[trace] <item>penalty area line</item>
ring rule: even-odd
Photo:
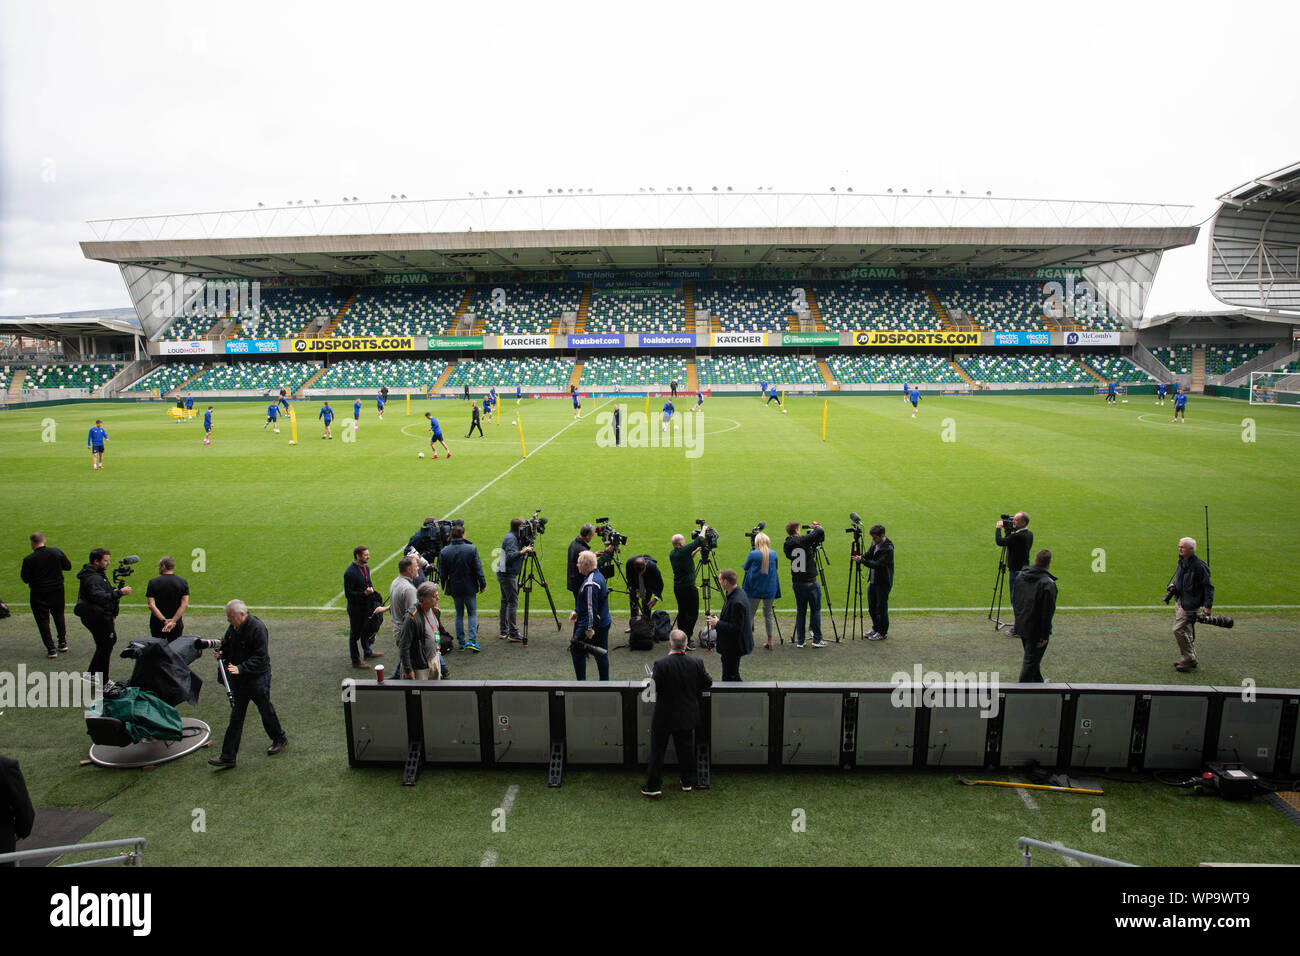
[[[522,457],[449,511],[444,517],[454,515],[485,491],[527,461],[527,457]],[[573,419],[534,449],[534,455],[545,447],[574,425],[608,405],[614,399],[610,399],[593,409],[588,415]],[[377,564],[369,565],[372,573],[404,553],[405,548],[400,548]],[[340,599],[345,597],[345,591],[340,591],[327,603],[326,608],[333,610]]]

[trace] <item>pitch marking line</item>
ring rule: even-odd
[[[518,785],[511,784],[508,788],[498,808],[502,811],[502,821],[506,818],[516,799],[519,789]],[[480,863],[480,867],[491,867],[496,865],[499,857],[498,852],[494,849],[489,848],[485,853]]]
[[[481,494],[525,462],[528,458],[521,458],[449,511],[445,517],[453,515],[457,513]],[[578,422],[582,419],[573,419],[553,435],[534,449],[534,455]],[[372,574],[394,559],[404,553],[405,548],[400,548],[378,563],[370,566]],[[345,597],[345,591],[340,591],[327,603],[326,607],[333,609],[338,600]],[[611,399],[593,409],[592,415],[609,403]]]
[[[1015,788],[1017,792],[1027,808],[1032,811],[1037,811],[1039,806],[1032,796],[1025,789]]]

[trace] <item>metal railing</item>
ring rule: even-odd
[[[1095,866],[1118,867],[1135,867],[1136,865],[1041,841],[1026,837],[1020,837],[1017,841],[1017,848],[1022,852],[1021,865],[1025,867],[1033,866],[1033,862],[1030,850],[1035,849],[1056,854]]]
[[[115,865],[119,864],[138,867],[143,865],[143,853],[147,846],[147,838],[130,838],[125,839],[40,848],[0,854],[0,865],[11,863],[19,863],[23,860],[65,855],[69,853],[94,852],[130,847],[129,851],[112,856],[64,864],[67,867],[86,867]]]

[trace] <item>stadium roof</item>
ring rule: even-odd
[[[1217,300],[1231,306],[1268,310],[1293,319],[1300,316],[1300,162],[1255,179],[1218,197],[1221,205],[1212,223],[1207,282]]]
[[[81,243],[86,258],[204,278],[290,276],[323,277],[342,282],[388,272],[497,272],[578,269],[747,267],[757,265],[834,267],[873,266],[940,268],[959,264],[995,268],[1087,267],[1186,245],[1198,235],[1187,206],[953,196],[780,193],[575,194],[303,205],[89,222],[96,239]]]
[[[0,335],[18,335],[61,340],[77,336],[102,336],[107,333],[119,335],[138,336],[144,332],[133,309],[119,309],[77,313],[58,316],[0,317]]]

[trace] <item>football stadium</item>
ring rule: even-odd
[[[1035,838],[1035,864],[1295,863],[1300,837],[1281,796],[1299,775],[1293,473],[1300,433],[1299,283],[1279,267],[1300,248],[1296,166],[1221,196],[1208,279],[1226,306],[1220,313],[1144,316],[1145,297],[1165,252],[1197,241],[1184,207],[982,197],[718,192],[536,195],[278,208],[93,222],[83,255],[119,267],[135,315],[12,318],[0,435],[6,485],[41,493],[6,496],[6,527],[38,529],[79,563],[92,546],[139,557],[136,593],[122,597],[109,679],[130,684],[143,666],[118,653],[151,630],[142,586],[165,554],[189,584],[184,636],[221,640],[235,598],[269,631],[286,752],[267,760],[249,723],[236,770],[218,781],[244,821],[236,839],[214,805],[206,811],[205,863],[332,864],[371,840],[345,824],[365,807],[370,834],[396,830],[413,805],[455,802],[438,846],[385,846],[390,864],[1018,864]],[[39,805],[66,808],[70,835],[96,841],[147,838],[149,864],[185,864],[192,853],[191,807],[204,807],[229,707],[211,659],[192,662],[208,691],[179,707],[182,740],[121,740],[76,710],[24,705],[41,670],[80,670],[94,647],[71,619],[66,654],[49,663],[8,583],[5,663],[28,674],[5,701],[10,739]],[[347,570],[362,546],[382,605],[403,554],[430,520],[433,538],[459,520],[482,560],[477,642],[456,628],[452,596],[442,596],[447,680],[407,680],[387,617],[364,660],[350,666]],[[668,821],[639,806],[651,732],[646,673],[667,644],[637,649],[630,619],[634,597],[680,622],[670,539],[691,541],[700,606],[691,649],[715,681],[692,760],[698,788]],[[780,563],[789,522],[826,531],[815,560],[821,634],[810,606],[805,647],[790,578],[781,579],[770,640],[760,598],[753,601],[753,647],[730,682],[705,618],[724,606],[719,570],[742,568],[763,523]],[[1045,683],[1025,683],[997,522],[1024,512],[1059,584]],[[608,654],[573,653],[568,544],[589,524],[609,589]],[[1198,621],[1194,670],[1180,668],[1166,595],[1185,535],[1212,569],[1217,627]],[[517,516],[536,553],[517,610],[523,642],[499,627],[499,544]],[[885,635],[863,596],[875,580],[857,561],[880,524],[896,553]],[[709,799],[741,809],[712,844],[668,841],[667,829],[719,833]],[[610,681],[575,682],[573,657],[604,659]],[[632,576],[631,559],[646,555],[663,569],[656,587]],[[601,829],[573,827],[575,802],[614,821]],[[1247,776],[1256,800],[1195,799],[1219,795]],[[17,568],[29,546],[11,533],[4,565]],[[97,463],[82,437],[101,422]],[[510,827],[480,832],[503,805]]]

